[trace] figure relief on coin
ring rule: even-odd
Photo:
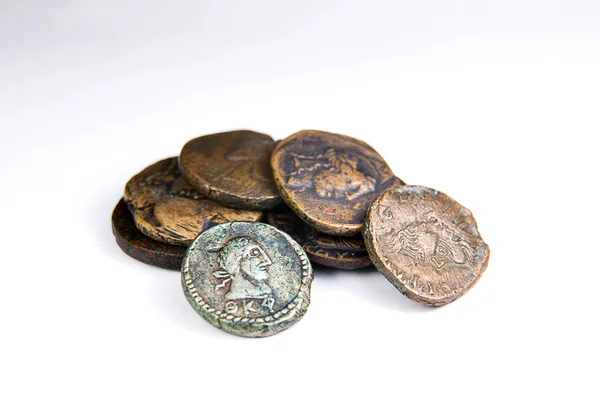
[[[136,227],[144,234],[160,242],[176,245],[187,246],[199,233],[208,228],[224,222],[237,220],[246,221],[255,221],[261,218],[261,212],[234,209],[226,207],[206,198],[194,189],[181,175],[178,167],[177,158],[173,157],[158,162],[148,167],[130,179],[125,188],[125,197],[134,219]]]
[[[290,174],[287,181],[287,185],[293,188],[298,188],[301,192],[307,188],[313,188],[316,194],[323,198],[334,198],[352,201],[364,195],[374,192],[376,185],[376,179],[358,170],[358,158],[350,154],[338,151],[330,147],[322,154],[304,155],[296,153],[292,153],[294,169]]]
[[[272,185],[272,179],[269,165],[261,159],[257,160],[257,155],[265,154],[268,156],[273,145],[266,147],[264,143],[253,141],[241,141],[232,143],[226,152],[224,158],[229,166],[224,168],[219,175],[224,179],[230,179],[234,177],[244,182],[250,182],[255,185],[259,181],[265,185]]]
[[[186,252],[182,265],[182,284],[187,298],[193,308],[209,322],[218,328],[234,334],[250,337],[262,337],[271,335],[287,328],[303,316],[310,302],[310,287],[313,277],[312,268],[304,251],[290,236],[268,224],[245,222],[232,222],[218,225],[206,230],[195,239]]]
[[[390,251],[399,253],[410,258],[415,262],[426,263],[440,271],[452,267],[473,269],[473,245],[469,241],[462,237],[458,231],[454,230],[432,211],[423,214],[422,219],[417,220],[405,227],[392,229],[388,237],[390,245]],[[412,206],[408,205],[405,210],[416,217],[416,210],[409,211]]]
[[[193,139],[184,145],[179,158],[179,163],[183,176],[203,195],[224,205],[239,208],[253,210],[261,210],[270,209],[279,204],[281,200],[270,166],[270,156],[274,146],[274,140],[268,135],[246,130],[239,130],[207,135]]]
[[[473,286],[486,268],[489,258],[489,248],[482,239],[472,213],[453,199],[443,193],[430,188],[417,186],[403,186],[383,193],[373,204],[369,210],[364,230],[365,243],[368,251],[378,270],[403,293],[415,301],[434,306],[441,306],[458,298]]]
[[[227,312],[235,314],[239,311],[247,316],[254,312],[264,311],[272,312],[275,301],[272,288],[269,283],[269,269],[272,265],[271,259],[258,243],[245,237],[237,237],[230,240],[218,251],[217,262],[217,269],[212,273],[215,293],[222,294],[225,301],[225,308]]]

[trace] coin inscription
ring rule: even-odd
[[[131,179],[127,184],[125,190],[125,196],[137,227],[142,233],[155,240],[169,244],[187,246],[202,231],[217,224],[230,221],[258,221],[263,214],[258,211],[239,210],[227,207],[205,198],[191,187],[180,174],[176,156],[158,162],[148,167]]]
[[[271,157],[274,177],[285,203],[308,224],[321,232],[336,236],[352,236],[360,233],[368,205],[381,193],[390,188],[404,184],[392,172],[380,155],[366,143],[347,136],[319,131],[305,130],[279,141]]]
[[[441,306],[456,299],[469,290],[477,281],[487,266],[489,255],[489,249],[478,232],[477,224],[470,211],[445,194],[429,188],[414,186],[403,186],[383,194],[373,203],[368,212],[364,230],[365,241],[370,255],[375,265],[397,288],[411,299],[428,305]]]
[[[190,141],[183,147],[179,161],[182,173],[187,180],[202,194],[218,202],[228,206],[254,210],[260,210],[269,209],[282,202],[272,175],[269,160],[274,144],[273,139],[268,135],[246,130],[240,130],[201,136]]]
[[[358,170],[358,158],[347,153],[338,152],[333,148],[327,148],[323,154],[306,155],[291,153],[294,164],[294,169],[289,175],[287,182],[288,187],[297,188],[301,190],[312,189],[320,198],[329,198],[344,199],[352,201],[375,190],[376,179],[363,173]]]
[[[234,222],[219,225],[207,230],[196,238],[186,253],[182,270],[182,282],[187,299],[195,310],[213,325],[232,334],[250,337],[262,337],[274,334],[288,327],[303,316],[310,301],[310,287],[313,276],[311,265],[301,247],[288,235],[269,225],[261,223]]]

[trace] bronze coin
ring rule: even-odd
[[[286,208],[282,208],[267,213],[267,222],[279,229],[287,233],[302,246],[311,261],[325,266],[348,270],[372,266],[372,263],[366,250],[362,235],[346,237],[333,236],[321,233],[306,224],[290,210]]]
[[[190,244],[197,235],[208,228],[221,223],[233,221],[260,221],[263,212],[234,209],[219,204],[197,193],[185,180],[180,174],[176,156],[158,162],[146,168],[131,179],[127,184],[125,190],[125,198],[131,211],[136,226],[142,233],[155,240],[169,244],[186,246]]]
[[[360,234],[366,211],[369,205],[379,194],[392,187],[404,184],[392,172],[380,155],[366,143],[347,136],[320,131],[304,130],[280,141],[272,153],[271,162],[275,179],[285,203],[302,219],[320,232],[336,236],[348,236]]]
[[[487,266],[490,252],[477,229],[477,224],[471,212],[443,193],[429,188],[417,186],[403,186],[384,193],[369,208],[363,232],[367,249],[376,268],[407,297],[415,301],[432,306],[441,306],[453,301],[473,287]]]
[[[184,177],[202,194],[211,199],[228,206],[252,210],[263,210],[272,208],[282,202],[270,168],[269,159],[275,143],[270,136],[256,132],[243,130],[220,133],[198,137],[184,145],[179,160],[181,170]]]
[[[128,255],[144,263],[168,269],[177,270],[181,270],[181,266],[186,247],[165,244],[154,240],[142,234],[135,226],[133,219],[125,201],[121,199],[116,206],[112,215],[112,229],[117,243],[122,250]]]

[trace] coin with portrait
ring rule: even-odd
[[[130,179],[125,188],[125,197],[137,228],[145,235],[157,241],[174,245],[187,246],[202,231],[217,224],[232,221],[257,221],[261,219],[263,212],[242,210],[227,207],[206,198],[195,191],[180,174],[176,156],[158,162],[148,167]]]
[[[407,297],[415,301],[432,306],[441,306],[457,299],[474,286],[487,266],[489,258],[489,248],[480,235],[475,219],[470,211],[445,194],[430,188],[418,186],[403,186],[384,193],[374,201],[368,211],[363,232],[367,249],[376,268]]]
[[[191,185],[201,194],[222,204],[233,207],[254,210],[263,210],[272,208],[282,202],[276,185],[273,179],[269,161],[274,144],[273,139],[269,135],[246,130],[240,130],[202,136],[194,139],[185,144],[181,152],[179,160],[182,173]]]
[[[180,270],[186,248],[182,246],[171,245],[156,241],[142,234],[135,226],[132,215],[129,211],[125,201],[121,199],[116,206],[112,215],[112,227],[114,236],[119,247],[129,256],[144,263],[167,269]]]
[[[334,236],[319,232],[305,223],[286,207],[281,207],[276,210],[267,213],[267,222],[272,225],[291,235],[303,248],[311,261],[321,265],[341,269],[348,270],[372,266],[372,263],[367,252],[362,235],[356,235],[348,237]]]
[[[300,246],[287,234],[267,224],[243,222],[232,222],[212,227],[198,236],[187,250],[182,267],[182,283],[185,295],[192,307],[211,324],[229,333],[247,337],[263,337],[272,335],[286,329],[304,316],[310,302],[310,290],[313,274],[309,260]]]
[[[274,177],[285,203],[308,224],[321,232],[336,236],[348,236],[360,234],[366,211],[370,203],[380,194],[390,188],[404,184],[393,173],[381,156],[365,142],[343,135],[311,130],[304,130],[280,141],[272,152],[271,161]]]

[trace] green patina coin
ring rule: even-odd
[[[215,226],[201,233],[192,243],[186,252],[182,267],[182,283],[185,295],[193,308],[211,324],[229,333],[246,337],[264,337],[272,335],[287,328],[302,318],[310,302],[310,289],[313,278],[313,271],[305,252],[289,235],[267,224],[246,222],[232,222]]]

